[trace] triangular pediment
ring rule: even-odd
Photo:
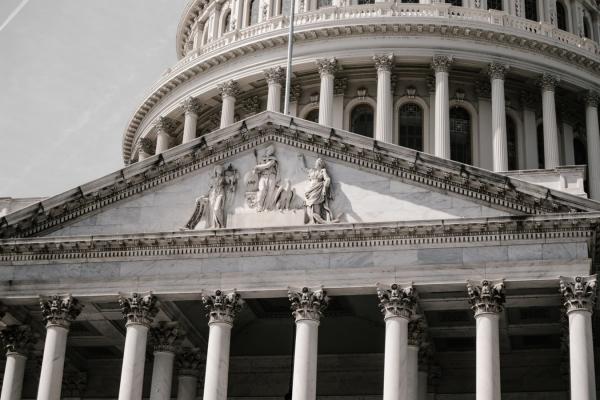
[[[382,143],[347,132],[328,129],[320,125],[265,111],[248,119],[127,167],[110,175],[8,215],[0,220],[2,237],[18,237],[46,235],[91,235],[175,231],[183,228],[200,229],[221,227],[245,229],[272,226],[293,226],[316,222],[370,223],[392,221],[419,221],[535,214],[561,212],[583,212],[600,210],[599,204],[594,202],[397,146]],[[269,167],[261,171],[256,165],[264,165],[267,160]],[[322,194],[323,180],[327,180],[326,194]],[[316,159],[322,159],[325,163],[315,168]],[[199,218],[193,219],[194,212],[200,212]]]

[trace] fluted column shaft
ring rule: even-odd
[[[178,383],[177,400],[196,400],[196,395],[198,383],[198,377],[191,375],[178,375]]]
[[[133,292],[132,297],[125,297],[121,296],[119,300],[124,316],[127,321],[126,326],[126,334],[120,384],[118,400],[141,400],[142,395],[146,349],[149,326],[157,312],[156,303],[156,298],[150,294],[142,295]]]
[[[586,124],[588,171],[588,181],[590,197],[595,200],[600,200],[600,134],[598,116],[598,103],[599,99],[597,94],[593,93],[589,93],[586,99]]]
[[[485,280],[480,283],[469,282],[467,288],[469,296],[469,301],[475,314],[476,326],[476,400],[501,400],[500,374],[499,331],[499,315],[502,311],[504,300],[504,285],[502,281],[494,282]]]
[[[292,385],[292,400],[316,400],[317,367],[318,345],[318,329],[322,312],[326,307],[329,301],[324,291],[321,290],[311,291],[307,288],[303,288],[302,291],[291,291],[288,293],[296,323],[296,332],[294,358],[293,380]]]
[[[169,149],[171,141],[171,135],[174,129],[174,125],[172,121],[165,117],[159,117],[158,121],[155,123],[156,135],[156,141],[155,154],[161,153]]]
[[[436,56],[433,60],[432,66],[435,71],[435,116],[434,139],[434,155],[442,158],[451,159],[450,133],[449,100],[449,69],[451,62],[451,58],[444,56]]]
[[[240,297],[235,291],[226,295],[221,291],[216,291],[214,296],[203,296],[203,301],[209,313],[210,318],[209,323],[209,336],[206,360],[206,372],[204,386],[203,400],[227,400],[228,373],[230,348],[231,331],[234,319],[242,304]]]
[[[490,66],[489,72],[491,79],[492,105],[492,130],[493,152],[493,172],[508,171],[507,133],[506,122],[504,79],[507,67],[493,62]]]
[[[408,345],[407,350],[407,393],[408,391],[407,400],[418,400],[418,382],[419,378],[418,359],[419,347],[416,345]]]
[[[377,102],[375,128],[375,139],[381,141],[389,143],[393,143],[393,112],[391,78],[391,72],[393,61],[393,55],[374,56],[375,65],[377,72]]]
[[[76,299],[69,296],[61,297],[55,296],[50,299],[41,301],[42,311],[46,324],[46,336],[37,399],[40,400],[60,400],[67,341],[70,323],[75,320],[81,311],[81,307]]]
[[[25,368],[27,359],[26,355],[15,352],[8,352],[6,355],[6,361],[4,373],[4,377],[2,383],[2,389],[0,397],[0,400],[20,400],[22,392]]]
[[[234,123],[235,115],[235,109],[236,97],[239,93],[239,87],[236,81],[231,80],[217,86],[222,98],[221,120],[220,125],[221,128],[228,126]]]
[[[337,67],[337,59],[317,60],[317,64],[319,71],[321,80],[320,83],[319,106],[319,124],[331,127],[333,124],[333,107],[334,85],[334,74]]]
[[[559,147],[555,100],[555,87],[558,81],[555,77],[548,75],[544,75],[541,80],[540,83],[542,90],[543,125],[544,133],[544,151],[545,169],[553,169],[559,166]]]
[[[171,390],[173,371],[173,367],[175,355],[172,351],[154,351],[154,360],[150,396],[150,400],[167,400],[171,398]]]
[[[183,134],[182,143],[188,143],[196,138],[196,130],[197,126],[198,114],[200,110],[200,105],[198,101],[194,98],[190,97],[184,101],[182,106],[184,110],[184,129]]]
[[[588,277],[561,278],[560,286],[564,304],[568,316],[569,326],[570,375],[571,400],[596,400],[593,336],[592,338],[592,313],[596,297],[596,275]]]
[[[280,67],[276,67],[264,71],[266,81],[268,85],[267,102],[267,111],[281,112],[281,95],[282,85],[285,79],[285,70]]]

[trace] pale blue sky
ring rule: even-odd
[[[0,197],[50,196],[100,177],[123,166],[121,155],[121,137],[128,119],[153,84],[165,70],[176,62],[175,43],[176,28],[186,0],[0,0]],[[22,10],[2,29],[3,23],[23,1]]]

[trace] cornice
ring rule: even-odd
[[[366,36],[380,36],[437,37],[447,39],[464,39],[487,43],[497,46],[508,47],[553,58],[561,62],[566,62],[592,74],[600,75],[600,59],[596,44],[590,41],[596,50],[592,51],[563,43],[560,38],[521,31],[500,25],[470,21],[466,24],[463,20],[449,21],[445,19],[420,17],[412,18],[403,15],[391,16],[385,15],[365,16],[360,18],[319,21],[315,23],[302,22],[312,20],[308,17],[315,13],[304,13],[297,16],[299,20],[294,37],[296,43],[315,41],[320,39],[329,40],[333,37]],[[287,20],[283,17],[275,17],[263,23],[251,26],[241,31],[233,31],[199,49],[180,61],[160,80],[156,84],[131,118],[123,138],[123,156],[125,163],[129,162],[135,139],[139,134],[138,129],[150,110],[164,97],[185,82],[217,66],[221,66],[234,59],[269,48],[285,47],[287,43]],[[538,29],[543,31],[545,24],[539,24]],[[564,35],[574,36],[564,31]],[[449,23],[464,24],[455,26]],[[381,23],[384,16],[386,23]]]
[[[462,197],[468,200],[517,215],[600,211],[600,203],[552,190],[470,166],[439,158],[395,145],[380,142],[344,131],[331,129],[318,124],[272,112],[262,112],[237,123],[151,157],[99,179],[0,218],[0,237],[27,237],[46,234],[82,217],[91,215],[106,207],[164,184],[197,170],[228,159],[268,142],[280,143],[361,169],[440,192]]]
[[[328,251],[343,251],[347,249],[392,247],[397,248],[421,248],[483,246],[500,243],[548,242],[564,240],[593,240],[600,221],[600,213],[562,214],[531,216],[524,218],[510,217],[458,219],[402,222],[343,224],[251,229],[231,229],[114,235],[33,238],[29,239],[0,240],[0,263],[70,260],[74,262],[78,260],[141,259],[164,257],[170,258],[211,257],[217,254],[221,255],[252,254],[279,252]]]

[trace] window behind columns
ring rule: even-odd
[[[312,122],[318,123],[319,113],[319,108],[311,110],[307,115],[306,113],[305,119]]]
[[[506,120],[507,136],[508,167],[509,170],[518,170],[518,153],[517,130],[515,120],[511,117],[507,116]]]
[[[251,0],[249,4],[249,6],[248,25],[252,25],[257,23],[258,21],[260,10],[260,0]]]
[[[402,0],[401,3],[419,3],[419,0]]]
[[[538,168],[540,169],[544,169],[545,167],[544,143],[543,125],[544,124],[539,124],[537,128],[537,140],[538,162]]]
[[[399,145],[419,151],[423,151],[423,110],[418,104],[412,103],[406,103],[400,107],[398,120],[399,126]]]
[[[489,0],[487,1],[488,9],[499,10],[503,10],[503,0]]]
[[[538,15],[537,0],[525,0],[525,18],[534,21],[538,21]]]
[[[374,117],[374,113],[373,109],[370,105],[366,104],[359,104],[352,109],[350,117],[350,131],[357,134],[368,137],[373,137]]]
[[[573,139],[574,155],[574,159],[575,165],[587,165],[587,151],[585,143],[581,139],[581,138],[577,136]]]
[[[463,4],[462,0],[446,0],[445,3],[452,4],[450,5],[457,6],[462,6]]]
[[[561,2],[557,1],[556,5],[556,9],[557,27],[562,30],[567,30],[567,15],[566,10],[564,6]]]
[[[591,31],[591,26],[589,18],[585,17],[584,18],[583,22],[584,36],[587,37],[585,38],[592,39],[592,34],[591,36],[592,29]]]
[[[452,107],[450,111],[450,133],[451,155],[451,159],[466,164],[472,164],[471,124],[472,125],[470,113],[463,107]]]

